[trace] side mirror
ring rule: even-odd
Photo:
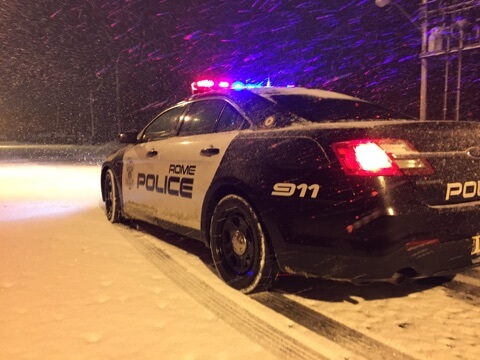
[[[137,139],[138,133],[137,131],[131,131],[127,132],[119,134],[119,138],[118,139],[120,143],[127,144],[133,144],[137,143]]]

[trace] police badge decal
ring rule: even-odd
[[[130,190],[133,188],[134,184],[134,174],[133,176],[134,165],[133,161],[129,158],[128,160],[127,158],[126,171],[126,184]]]

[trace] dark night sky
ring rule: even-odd
[[[122,130],[142,126],[163,106],[180,100],[189,94],[189,82],[207,76],[256,81],[261,81],[269,77],[274,85],[296,84],[344,92],[386,104],[416,116],[418,112],[420,34],[393,6],[379,9],[373,0],[341,0],[331,1],[309,0],[83,0],[0,0],[0,108],[0,128],[9,127],[14,138],[29,131],[50,131],[54,128],[88,137],[93,112],[98,141],[115,138],[116,80],[118,75]],[[414,18],[418,17],[418,1],[399,1]]]

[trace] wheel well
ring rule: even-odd
[[[120,210],[123,217],[125,217],[124,213],[123,212],[123,199],[122,188],[121,179],[119,180],[116,173],[115,168],[116,164],[109,164],[111,165],[106,165],[102,168],[101,173],[101,188],[102,200],[105,202],[106,199],[105,188],[106,175],[109,170],[111,170],[113,174],[113,178],[112,181],[114,181],[117,189],[119,198]],[[120,175],[121,177],[121,172]]]
[[[105,167],[102,169],[101,176],[101,190],[102,200],[105,201],[105,188],[104,190],[106,174],[109,169],[109,167]]]

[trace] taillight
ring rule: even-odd
[[[419,156],[419,152],[410,144],[404,140],[392,139],[375,139],[371,140],[364,139],[333,143],[332,148],[340,162],[343,169],[347,175],[366,176],[388,176],[411,175],[424,175],[433,173],[433,169],[427,161]]]

